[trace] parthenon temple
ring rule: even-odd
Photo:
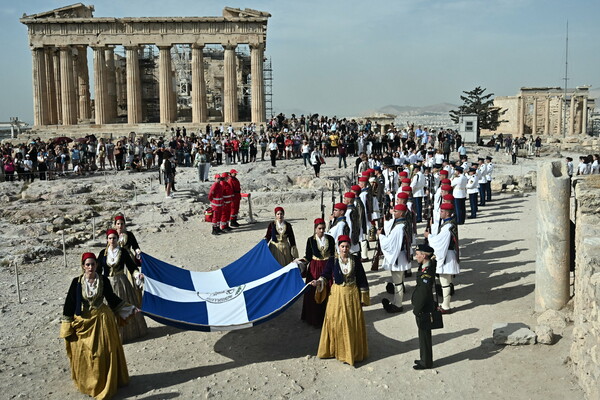
[[[267,22],[270,14],[262,11],[224,7],[222,17],[151,17],[131,18],[93,17],[94,7],[78,3],[72,5],[32,15],[24,15],[19,21],[28,27],[29,42],[33,59],[34,129],[47,130],[66,128],[75,129],[87,127],[101,130],[116,128],[134,129],[145,125],[163,129],[176,122],[187,122],[192,127],[217,120],[229,124],[244,122],[264,123],[266,119],[265,80],[265,55]],[[88,48],[93,51],[93,68],[88,67]],[[187,68],[189,77],[182,78],[181,68]],[[243,52],[249,48],[249,56]],[[124,49],[123,56],[117,52]]]

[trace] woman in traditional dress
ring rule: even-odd
[[[98,257],[98,274],[109,278],[116,294],[124,300],[138,307],[141,305],[141,299],[131,283],[125,274],[125,266],[134,280],[137,287],[142,287],[144,277],[126,249],[120,246],[118,242],[119,236],[118,232],[112,228],[107,231],[107,247],[101,251]],[[147,326],[142,314],[136,314],[127,325],[119,328],[123,344],[137,338],[143,336],[147,333]]]
[[[271,222],[268,227],[265,238],[269,243],[269,248],[275,258],[282,266],[286,266],[295,259],[298,258],[298,253],[294,233],[291,224],[283,219],[285,214],[283,207],[276,207],[274,211],[275,213],[275,221]]]
[[[140,260],[141,251],[138,243],[134,234],[126,229],[126,224],[124,216],[121,214],[117,214],[114,219],[114,228],[118,234],[118,243],[121,247],[126,249],[134,260]]]
[[[335,250],[335,242],[332,236],[325,234],[326,226],[325,221],[318,217],[314,222],[314,235],[307,239],[306,249],[304,259],[308,266],[306,273],[306,283],[309,283],[321,276],[328,261],[334,256]],[[316,289],[311,287],[305,293],[303,301],[303,306],[301,314],[301,319],[316,327],[321,327],[324,320],[327,302],[325,300],[320,304],[316,303],[315,298]]]
[[[365,322],[361,305],[370,305],[369,288],[365,272],[359,258],[350,254],[351,238],[346,235],[339,235],[338,240],[338,255],[328,261],[324,271],[319,279],[312,281],[311,285],[317,288],[317,301],[322,300],[326,295],[326,288],[329,282],[333,282],[329,297],[317,355],[320,358],[335,358],[350,365],[363,360],[368,356],[368,347]]]
[[[72,379],[82,393],[101,399],[111,398],[116,392],[118,387],[128,385],[129,377],[125,358],[117,327],[117,319],[123,321],[133,314],[137,315],[138,309],[122,300],[114,293],[108,278],[97,273],[97,261],[94,253],[83,253],[82,258],[82,274],[72,280],[64,306],[60,337],[65,339],[67,354],[70,361]]]

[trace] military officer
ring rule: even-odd
[[[416,286],[413,292],[411,300],[413,307],[413,312],[416,318],[418,330],[420,353],[420,359],[414,361],[415,365],[412,367],[416,370],[428,369],[433,368],[432,340],[429,316],[434,309],[434,301],[432,292],[436,271],[436,261],[431,259],[435,250],[428,245],[422,244],[417,246],[415,258],[420,265],[416,280]]]

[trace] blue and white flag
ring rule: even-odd
[[[144,290],[141,310],[149,317],[161,323],[184,329],[206,331],[217,331],[247,328],[266,321],[274,317],[291,305],[307,288],[295,263],[282,267],[272,255],[265,240],[261,240],[259,244],[239,259],[219,270],[207,272],[195,272],[179,268],[142,253],[142,271],[144,275]]]

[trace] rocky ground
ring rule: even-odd
[[[368,272],[373,304],[365,309],[370,351],[370,358],[352,368],[335,360],[315,359],[320,331],[300,322],[300,301],[276,319],[256,327],[241,331],[210,333],[183,331],[148,320],[149,336],[124,346],[132,383],[119,391],[117,398],[154,399],[186,398],[364,398],[427,398],[470,399],[493,398],[536,399],[584,398],[569,369],[570,325],[567,313],[541,316],[556,334],[554,345],[498,346],[492,342],[492,325],[497,322],[521,322],[535,328],[539,316],[534,311],[535,229],[535,172],[537,159],[519,159],[518,165],[510,165],[508,155],[496,154],[495,200],[481,210],[480,217],[461,227],[461,273],[457,280],[453,306],[456,312],[445,317],[445,329],[433,331],[435,369],[421,372],[412,370],[413,359],[418,358],[417,332],[409,301],[415,278],[408,279],[404,314],[389,315],[381,307],[389,272]],[[331,186],[337,192],[337,176],[346,183],[352,169],[338,169],[333,157],[323,169],[322,179],[316,179],[302,167],[301,160],[279,162],[277,171],[266,162],[236,166],[244,192],[252,192],[254,225],[245,223],[233,233],[213,238],[209,224],[202,222],[210,183],[198,183],[195,170],[180,168],[176,198],[166,200],[156,171],[131,174],[124,172],[31,183],[1,183],[0,250],[0,385],[3,398],[85,399],[73,386],[63,342],[58,338],[59,320],[69,281],[80,272],[79,257],[83,251],[99,251],[103,245],[103,233],[116,212],[124,212],[144,252],[178,266],[201,271],[220,268],[244,254],[263,237],[275,205],[282,205],[301,245],[312,232],[312,220],[318,216],[321,192],[324,188],[328,214],[331,208]],[[22,302],[18,303],[15,268],[18,268]],[[247,202],[242,202],[242,219],[248,216]],[[66,247],[66,268],[62,248],[63,233]],[[220,166],[210,172],[223,172],[230,167]],[[542,159],[561,158],[559,154],[548,154]],[[490,149],[480,149],[480,154],[487,155]]]

